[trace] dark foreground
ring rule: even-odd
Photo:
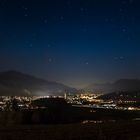
[[[111,123],[113,122],[108,123],[98,124],[75,124],[55,125],[30,125],[8,126],[1,126],[0,129],[0,140],[140,140],[140,122],[135,121],[133,122],[128,122],[122,121],[124,122],[118,121],[120,122]]]

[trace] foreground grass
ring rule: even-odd
[[[139,134],[140,126],[140,122],[132,122],[121,121],[114,123],[94,124],[75,124],[55,125],[33,125],[27,126],[28,125],[9,126],[1,126],[0,129],[0,140],[140,140],[140,132]]]

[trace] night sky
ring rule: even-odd
[[[11,70],[16,70],[37,76],[48,80],[60,82],[75,87],[83,87],[89,84],[99,82],[97,83],[114,81],[121,78],[140,78],[140,0],[0,0],[0,71]]]

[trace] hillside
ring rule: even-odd
[[[75,92],[77,90],[73,88],[71,88],[60,83],[54,82],[49,81],[37,78],[36,77],[25,74],[15,71],[8,71],[6,72],[1,72],[0,75],[0,95],[34,95],[63,95],[65,91]]]
[[[97,84],[93,84],[87,87],[86,89],[92,91],[97,92],[101,92],[105,94],[108,93],[122,91],[140,91],[140,80],[136,79],[121,79],[113,83]]]
[[[140,122],[117,122],[117,123],[97,124],[84,124],[86,125],[80,124],[75,124],[55,125],[39,125],[25,126],[27,125],[19,126],[10,126],[0,127],[0,132],[1,130],[0,137],[3,138],[5,140],[10,139],[15,140],[13,139],[28,140],[32,140],[30,139],[37,140],[47,140],[45,139],[52,140],[98,140],[139,140],[140,138],[139,130],[140,126]]]

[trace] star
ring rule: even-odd
[[[64,16],[60,16],[60,20],[64,20]]]
[[[28,17],[28,14],[24,14],[25,17]]]
[[[82,31],[83,32],[87,32],[87,28],[83,28]]]
[[[80,7],[80,11],[83,12],[84,10],[83,6],[81,9]]]
[[[105,18],[105,22],[109,22],[109,19],[107,18]]]
[[[33,47],[33,44],[31,42],[30,47]]]
[[[122,60],[125,58],[122,56],[121,55],[119,59]]]
[[[114,57],[114,60],[118,60],[118,57]]]
[[[46,23],[44,24],[48,23],[47,17],[45,16],[46,17],[42,17],[40,18],[42,23]]]
[[[128,29],[124,28],[123,27],[122,32],[126,32],[127,30]]]
[[[34,33],[30,36],[35,37],[38,35],[35,33]]]
[[[26,7],[23,9],[26,11],[29,9]]]
[[[123,0],[122,3],[123,4],[127,4],[127,1]]]
[[[109,23],[113,22],[113,19],[109,17],[104,17],[104,21],[107,23],[108,23],[111,22]]]
[[[131,5],[134,1],[135,0],[129,0],[129,2]]]
[[[121,8],[118,10],[122,13],[123,12],[123,8]]]
[[[118,56],[120,57],[114,57],[114,60],[124,60],[124,57],[122,56]]]
[[[26,11],[29,9],[23,5],[22,8]]]
[[[47,18],[46,20],[45,18],[44,23],[48,23]]]
[[[52,58],[50,58],[48,60],[50,64],[52,62]]]
[[[2,4],[0,5],[4,7],[6,2],[6,0],[3,0],[0,4]]]
[[[66,2],[66,3],[69,7],[71,5],[71,1],[69,0],[67,1]]]
[[[46,46],[49,48],[52,46],[49,44]]]

